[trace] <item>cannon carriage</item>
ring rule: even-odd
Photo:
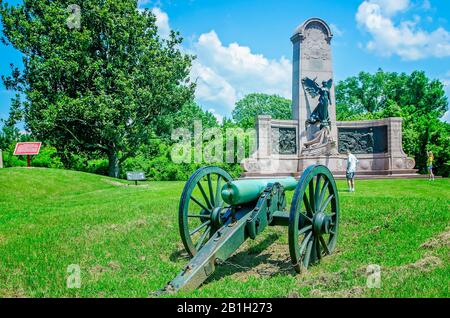
[[[228,259],[248,238],[253,239],[268,226],[287,226],[288,232],[289,250],[293,268],[299,273],[319,261],[323,257],[333,252],[337,241],[339,222],[339,199],[334,177],[326,166],[312,165],[305,170],[298,181],[292,177],[285,178],[233,180],[229,173],[218,167],[204,167],[199,169],[189,178],[182,192],[179,208],[179,230],[184,247],[191,258],[189,262],[178,275],[161,291],[165,292],[188,291],[197,288],[213,273],[216,267]],[[290,210],[286,206],[286,191],[294,191]]]

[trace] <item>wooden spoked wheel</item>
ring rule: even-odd
[[[299,272],[318,262],[324,256],[332,253],[336,244],[338,234],[339,218],[339,202],[337,189],[334,178],[328,168],[322,165],[314,165],[307,168],[302,175],[294,194],[291,206],[290,213],[288,234],[290,255],[296,271]]]
[[[221,192],[222,186],[227,182],[232,180],[231,176],[225,171],[218,167],[211,166],[198,169],[189,179],[185,185],[181,197],[179,207],[179,228],[182,241],[186,250],[191,257],[195,255],[215,232],[219,229],[229,215],[228,210],[222,199]]]

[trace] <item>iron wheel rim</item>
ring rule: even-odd
[[[290,254],[295,270],[299,272],[320,261],[323,256],[331,254],[335,247],[338,236],[339,224],[339,202],[338,193],[335,181],[329,169],[322,165],[314,165],[307,168],[302,175],[294,194],[291,205],[289,227],[289,246]]]
[[[208,240],[218,229],[213,223],[211,219],[214,210],[218,208],[225,209],[224,203],[220,193],[223,185],[232,179],[228,172],[218,167],[211,166],[201,168],[194,172],[185,185],[180,199],[179,210],[179,229],[183,244],[188,254],[192,257],[201,249]],[[196,219],[200,220],[200,224],[195,229],[190,221]],[[189,209],[192,206],[199,208],[198,213],[190,213]],[[201,232],[198,242],[193,239],[197,232]],[[200,190],[201,195],[194,196],[193,193],[196,189]],[[206,186],[201,184],[206,181]],[[218,178],[215,181],[213,177]],[[222,215],[219,212],[219,217]]]

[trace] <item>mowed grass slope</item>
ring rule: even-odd
[[[187,262],[178,231],[177,208],[184,182],[146,182],[137,187],[102,176],[64,170],[11,168],[0,170],[0,297],[149,297],[174,277]],[[357,193],[347,193],[344,181],[338,181],[341,205],[340,232],[336,252],[305,273],[298,275],[290,268],[286,228],[269,228],[255,241],[248,241],[230,260],[231,265],[222,265],[204,285],[192,293],[183,293],[178,296],[224,297],[449,297],[450,180],[441,178],[431,183],[425,179],[408,180],[383,180],[357,181]],[[381,288],[366,288],[366,267],[371,264],[381,265]],[[79,264],[81,271],[81,289],[67,289],[67,267],[72,264]]]

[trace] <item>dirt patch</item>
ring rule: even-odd
[[[28,298],[28,297],[23,288],[17,288],[19,289],[10,290],[6,290],[4,294],[0,297],[7,298]]]
[[[0,245],[2,245],[6,244],[6,243],[7,240],[5,236],[0,235]]]
[[[381,266],[381,271],[386,274],[402,272],[409,271],[413,270],[411,271],[429,272],[441,266],[442,266],[443,262],[440,258],[430,254],[426,254],[426,255],[415,262],[399,266],[387,267],[389,266]],[[355,276],[366,276],[372,273],[368,273],[368,265],[363,265],[353,271]]]
[[[235,255],[226,262],[226,265],[233,268],[235,272],[233,276],[241,281],[246,281],[250,275],[264,277],[271,277],[281,273],[286,273],[290,272],[294,273],[290,258],[285,245],[276,243],[269,245],[262,253],[257,253],[258,248],[251,248],[247,251],[245,250]]]
[[[357,276],[366,275],[367,273],[367,269],[368,265],[363,265],[358,268],[354,270],[353,271],[354,275]]]
[[[128,231],[133,230],[133,229],[142,227],[148,224],[147,219],[141,219],[143,218],[139,219],[133,220],[124,224],[112,224],[107,227],[111,230],[120,231]]]
[[[94,265],[89,271],[89,272],[92,276],[97,277],[99,276],[108,270],[106,267],[99,265]]]
[[[391,226],[390,225],[389,223],[385,221],[383,224],[379,225],[378,225],[374,227],[369,230],[369,233],[377,233],[385,229],[387,229]]]
[[[260,254],[250,260],[246,259],[244,255],[237,255],[226,261],[224,265],[228,268],[228,270],[233,272],[232,276],[236,279],[243,282],[247,281],[250,276],[267,277],[271,277],[280,274],[288,272],[294,272],[291,264],[289,260],[285,260],[273,258],[273,254],[267,253],[263,253],[265,254]]]
[[[337,271],[339,272],[322,273],[316,276],[311,277],[302,282],[305,284],[315,287],[314,288],[321,286],[329,288],[335,286],[337,286],[341,284],[343,280],[342,274],[346,271],[344,270]]]
[[[107,266],[103,266],[99,264],[96,265],[89,269],[89,272],[94,278],[95,279],[99,278],[103,273],[107,272],[116,271],[120,269],[121,268],[121,264],[119,262],[115,261],[111,261],[109,262],[108,262]]]
[[[343,290],[342,290],[336,293],[336,296],[342,298],[354,298],[361,297],[364,293],[364,288],[359,286],[355,286],[349,289]]]
[[[261,239],[257,239],[257,241],[248,241],[231,257],[220,266],[217,267],[216,272],[213,276],[214,281],[224,277],[233,277],[233,279],[240,281],[247,281],[249,277],[253,276],[262,277],[270,277],[279,275],[295,274],[289,255],[287,244],[282,244],[277,242],[280,235],[273,233]]]
[[[111,185],[118,186],[122,186],[126,187],[130,185],[129,184],[120,182],[107,179],[100,179],[104,182]]]
[[[415,262],[400,266],[395,268],[397,270],[414,270],[422,272],[429,272],[442,265],[443,263],[441,259],[435,256],[429,255],[427,255]]]
[[[314,289],[310,291],[310,295],[313,297],[328,297],[326,296],[327,292],[322,291],[318,289]]]
[[[125,183],[117,181],[106,179],[101,179],[102,181],[106,183],[114,186],[125,187],[149,187],[149,184],[140,184],[136,185],[133,183]]]
[[[344,281],[344,276],[345,270],[341,270],[337,272],[325,273],[321,273],[317,275],[311,275],[306,272],[299,277],[298,284],[302,286],[308,286],[312,289],[308,292],[310,297],[328,298],[343,297],[359,297],[362,291],[350,289],[351,290],[347,290],[329,291],[341,287]],[[292,291],[286,296],[289,298],[300,298],[298,291]],[[350,296],[343,296],[348,295]]]
[[[361,297],[364,293],[364,288],[359,286],[355,286],[350,289],[341,291],[339,295],[344,298],[350,298]]]
[[[448,227],[444,232],[435,237],[431,238],[422,244],[420,247],[426,249],[432,249],[444,246],[450,246],[450,227]]]
[[[108,263],[108,267],[113,270],[117,270],[120,269],[121,266],[119,262],[115,261],[111,261],[109,262]]]
[[[287,298],[300,298],[300,296],[298,292],[296,291],[292,291],[294,292],[290,292],[287,296]]]
[[[327,298],[358,298],[363,296],[364,292],[364,288],[359,286],[354,286],[353,288],[336,291],[326,291],[318,289],[314,289],[310,291],[310,296],[312,297]]]
[[[125,233],[130,232],[136,229],[144,227],[148,224],[148,220],[144,218],[140,218],[138,219],[132,220],[123,224],[101,224],[93,226],[85,226],[85,236],[92,240],[104,235],[111,234],[111,232],[118,232]]]

